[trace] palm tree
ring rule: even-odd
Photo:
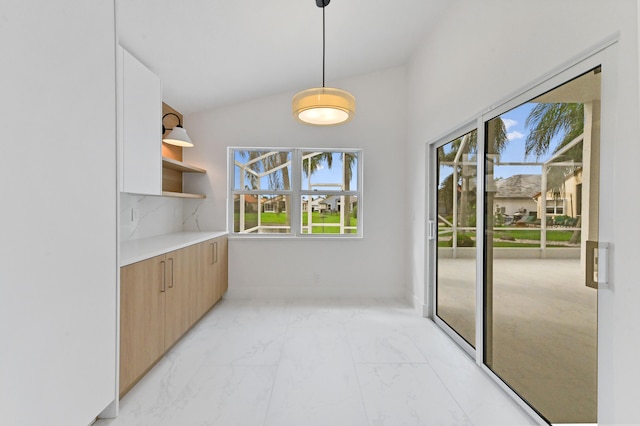
[[[525,156],[535,154],[537,159],[549,151],[553,139],[561,133],[562,137],[554,148],[553,153],[557,152],[584,132],[584,103],[539,103],[534,107],[525,121],[525,125],[529,130],[525,145]],[[578,170],[582,167],[550,167],[547,174],[548,187],[554,195],[554,199],[559,195],[563,187],[566,176]],[[579,144],[567,150],[564,154],[566,160],[572,160],[578,162],[582,162],[583,146]],[[575,230],[571,238],[571,242],[578,242],[580,238],[580,230]],[[575,227],[580,228],[581,224],[581,217]]]
[[[584,105],[581,103],[539,103],[532,110],[525,121],[525,127],[529,128],[529,133],[526,139],[525,146],[525,155],[535,154],[537,159],[549,151],[551,142],[559,133],[564,132],[562,138],[552,152],[556,152],[584,132]],[[582,149],[573,152],[574,158],[582,156]]]
[[[328,168],[331,169],[332,165],[333,156],[331,152],[322,152],[318,155],[315,155],[307,158],[303,158],[302,168],[304,173],[307,177],[318,169],[323,161],[326,162]],[[304,157],[312,153],[309,152],[304,152],[302,157]]]
[[[287,166],[278,169],[278,173],[273,173],[269,174],[270,189],[279,189],[290,190],[290,184],[289,167]],[[270,156],[265,159],[267,164],[266,165],[267,170],[272,170],[282,165],[286,165],[289,161],[289,152],[285,151],[282,151],[277,154]],[[284,211],[286,212],[285,225],[290,228],[290,202],[289,197],[285,196],[284,199]],[[277,213],[281,213],[280,207],[280,203],[277,203]]]
[[[453,162],[461,148],[463,150],[462,165],[458,166],[458,174],[461,178],[459,183],[461,189],[460,200],[459,225],[465,227],[470,225],[473,211],[470,208],[471,201],[470,181],[475,175],[475,168],[469,165],[477,158],[477,131],[473,130],[465,135],[452,141],[450,151],[446,154],[443,149],[438,149],[438,157],[439,162]],[[506,127],[502,119],[498,118],[488,121],[486,136],[487,154],[499,154],[504,151],[508,143],[507,132]],[[457,185],[459,182],[451,183]]]
[[[247,170],[241,170],[245,174],[245,178],[250,184],[250,189],[259,189],[259,177],[248,171],[250,170],[258,174],[272,170],[277,169],[275,172],[268,174],[269,189],[274,190],[290,190],[290,183],[289,168],[286,164],[290,162],[289,156],[291,154],[287,151],[276,152],[269,155],[270,151],[264,151],[250,150],[248,151],[238,151],[239,155],[244,159],[248,159],[249,166]],[[285,223],[286,226],[290,226],[289,206],[290,202],[289,197],[284,197],[284,211],[287,212]],[[280,207],[280,203],[276,203],[277,209],[277,214],[281,212]],[[262,158],[258,161],[250,161]]]
[[[350,191],[350,184],[352,176],[352,170],[356,161],[356,154],[344,152],[343,155],[344,171],[343,182],[345,191]],[[344,198],[345,200],[343,208],[345,221],[344,226],[349,228],[351,225],[351,196],[345,196]],[[345,229],[345,233],[351,233],[351,229]]]
[[[455,175],[451,174],[442,180],[438,189],[438,214],[442,213],[446,216],[451,215],[453,211],[453,198],[457,191],[454,194],[454,186],[453,179]]]
[[[332,169],[333,152],[320,152],[319,154],[307,158],[303,158],[303,162],[302,166],[304,174],[309,178],[311,174],[317,170],[324,161],[328,168]],[[344,167],[343,182],[343,191],[350,191],[350,183],[352,176],[354,166],[357,160],[356,154],[345,152],[342,154]],[[343,211],[345,220],[344,226],[349,227],[351,223],[351,209],[350,200],[346,200],[341,207]],[[345,233],[350,233],[350,230],[345,230]],[[310,154],[305,152],[303,156]],[[308,215],[312,214],[309,210]]]
[[[525,121],[525,125],[529,130],[525,145],[525,156],[535,154],[537,160],[550,150],[552,140],[559,135],[563,135],[553,150],[553,154],[582,134],[584,130],[584,105],[580,103],[540,103],[535,106]],[[577,168],[569,167],[565,168],[551,167],[548,172],[549,189],[556,193],[560,192],[564,183],[565,176],[569,173],[574,172]],[[582,161],[582,146],[578,145],[564,153],[564,160]]]
[[[290,184],[289,169],[286,165],[289,161],[289,151],[276,152],[266,151],[239,151],[241,158],[248,158],[250,163],[248,169],[258,174],[274,170],[276,171],[267,174],[270,190],[290,190]],[[245,169],[245,178],[251,183],[251,189],[264,189],[259,187],[259,177]],[[250,162],[259,158],[265,156],[258,161]]]

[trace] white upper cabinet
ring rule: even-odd
[[[160,79],[140,62],[125,50],[119,47],[119,76],[118,80],[119,98],[119,137],[121,144],[120,190],[123,192],[150,195],[162,195],[162,91]]]

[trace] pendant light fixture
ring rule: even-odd
[[[295,118],[302,123],[310,125],[321,126],[326,126],[342,124],[349,122],[353,118],[355,111],[355,99],[352,94],[342,89],[325,87],[325,8],[330,2],[330,0],[316,0],[316,5],[322,9],[323,17],[322,87],[308,89],[298,93],[293,97],[292,104],[292,111]]]

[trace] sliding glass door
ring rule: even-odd
[[[501,383],[542,419],[551,423],[597,423],[597,296],[596,285],[597,264],[593,247],[598,238],[600,155],[600,94],[601,70],[599,66],[555,87],[549,84],[522,103],[512,101],[479,119],[477,126],[470,126],[434,144],[430,150],[435,170],[429,179],[431,188],[430,235],[433,258],[434,306],[435,320]]]
[[[597,240],[598,206],[600,95],[600,69],[595,69],[485,123],[485,165],[484,324],[484,363],[544,418],[552,423],[596,423],[597,417],[597,292],[585,285],[586,248],[588,240]]]
[[[476,214],[477,150],[477,131],[474,130],[452,140],[437,148],[437,239],[436,316],[472,347],[475,347],[476,287]]]

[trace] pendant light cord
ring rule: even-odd
[[[326,43],[325,38],[325,10],[326,6],[322,6],[323,18],[323,41],[322,62],[322,86],[324,89],[325,85],[325,47]]]

